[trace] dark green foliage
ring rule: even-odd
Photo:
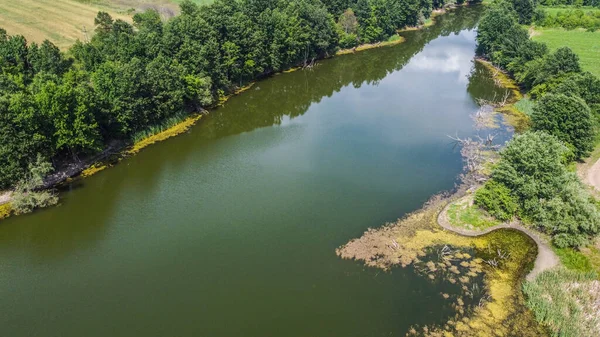
[[[495,4],[490,7],[480,21],[477,38],[477,52],[481,55],[491,57],[496,52],[500,50],[507,40],[511,40],[511,36],[508,34],[517,24],[514,12],[507,6],[500,4]]]
[[[596,235],[600,230],[600,213],[597,206],[587,191],[579,181],[576,175],[568,170],[566,165],[572,158],[569,149],[553,136],[542,132],[529,132],[514,137],[501,153],[501,160],[492,173],[492,179],[508,188],[519,206],[521,217],[533,223],[546,233],[552,235],[554,243],[559,247],[577,247],[586,244],[592,236]]]
[[[475,204],[486,210],[493,216],[502,221],[510,221],[517,213],[518,209],[518,205],[512,197],[510,189],[504,185],[493,180],[489,180],[482,188],[476,191],[474,200]]]
[[[560,11],[554,15],[547,15],[536,17],[535,22],[539,25],[545,27],[562,27],[569,30],[577,28],[584,28],[590,31],[594,31],[600,29],[600,12],[596,11],[585,11],[581,9],[577,9],[571,10]]]
[[[30,213],[35,209],[54,205],[58,202],[58,198],[51,190],[44,190],[40,191],[39,189],[43,184],[43,178],[53,170],[52,165],[44,160],[42,156],[38,154],[35,162],[29,165],[28,172],[24,178],[20,180],[16,187],[12,198],[11,207],[16,214]]]
[[[555,136],[560,140],[571,146],[577,159],[587,156],[593,148],[594,137],[593,120],[590,110],[584,100],[578,97],[568,96],[561,94],[547,94],[538,100],[531,117],[534,129],[544,131]]]
[[[512,2],[514,9],[517,13],[518,19],[519,24],[529,24],[532,22],[534,15],[534,8],[535,6],[533,0],[512,0]]]
[[[317,59],[333,55],[340,47],[349,48],[361,43],[382,41],[395,34],[397,29],[416,25],[427,17],[433,7],[442,7],[445,1],[414,0],[217,0],[210,5],[200,6],[186,0],[181,3],[181,14],[165,23],[154,9],[133,16],[133,24],[114,19],[107,13],[99,12],[95,20],[95,34],[90,41],[78,42],[64,55],[50,42],[29,45],[23,36],[10,36],[0,28],[0,188],[10,187],[27,174],[29,164],[36,161],[38,153],[55,163],[78,160],[79,156],[93,154],[115,140],[127,141],[148,127],[212,105],[216,99],[257,78],[297,65],[306,65]]]
[[[555,86],[550,92],[558,94],[563,94],[569,96],[577,96],[582,98],[592,110],[592,112],[596,113],[600,112],[600,79],[588,72],[583,73],[572,74],[562,79],[562,81]]]
[[[530,41],[528,34],[517,22],[526,23],[533,15],[530,3],[515,0],[510,3],[501,1],[494,3],[481,20],[478,31],[478,52],[509,72],[526,89],[530,89],[529,96],[539,99],[531,116],[534,129],[539,131],[516,136],[501,153],[502,159],[493,172],[491,181],[478,193],[477,202],[499,218],[505,216],[495,199],[505,200],[499,197],[501,188],[492,188],[499,184],[508,189],[510,195],[517,203],[520,217],[551,235],[555,244],[560,247],[585,245],[590,238],[600,232],[600,213],[596,204],[576,176],[567,169],[568,162],[587,155],[592,148],[594,137],[594,119],[589,105],[595,110],[600,102],[600,81],[589,73],[582,74],[577,55],[568,48],[561,48],[548,55],[546,45]],[[542,16],[538,14],[536,20],[541,20]]]

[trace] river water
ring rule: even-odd
[[[462,167],[460,155],[447,135],[475,136],[470,115],[477,110],[476,97],[491,98],[497,90],[486,71],[473,63],[477,22],[482,8],[460,8],[439,18],[437,24],[429,28],[405,33],[406,43],[322,61],[314,69],[278,75],[261,82],[212,113],[186,134],[151,147],[110,169],[76,183],[61,195],[61,206],[0,222],[0,336],[21,337],[44,336],[145,336],[345,336],[403,336],[412,324],[442,323],[453,311],[439,293],[456,291],[455,286],[429,282],[409,268],[383,272],[337,258],[333,250],[370,227],[376,227],[416,209],[434,193],[453,188]]]

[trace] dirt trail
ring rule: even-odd
[[[9,191],[0,191],[0,205],[7,203],[11,200],[11,192]]]
[[[600,191],[600,160],[598,160],[588,169],[587,174],[584,181],[588,184],[593,187],[598,191]]]
[[[481,231],[463,229],[452,226],[448,218],[447,212],[450,205],[449,203],[438,215],[438,224],[445,229],[464,236],[473,237],[484,235],[499,229],[514,229],[523,232],[535,241],[538,247],[538,252],[533,268],[526,277],[527,281],[532,281],[537,275],[546,270],[553,268],[559,264],[559,259],[548,244],[535,232],[517,223],[505,223],[491,227]]]

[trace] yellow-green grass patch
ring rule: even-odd
[[[108,3],[86,3],[73,0],[1,0],[0,5],[0,27],[5,28],[10,35],[24,35],[28,41],[40,43],[47,39],[62,49],[66,49],[77,40],[84,40],[86,35],[85,30],[90,38],[94,30],[94,20],[99,10],[107,12],[116,19],[120,19],[131,22],[131,16],[126,14],[124,8]]]
[[[579,10],[583,11],[584,13],[591,12],[599,12],[600,8],[593,7],[587,6],[576,7],[572,6],[558,6],[548,7],[542,6],[541,8],[549,15],[553,15],[553,16],[560,12],[563,12]]]
[[[201,114],[191,116],[180,122],[168,128],[153,135],[147,137],[135,143],[130,149],[126,151],[125,155],[130,155],[138,153],[139,151],[148,146],[153,144],[181,134],[189,130],[202,116]]]
[[[9,217],[12,213],[13,211],[10,203],[6,203],[1,205],[0,206],[0,220]]]
[[[483,230],[500,224],[501,222],[492,217],[480,208],[472,203],[472,198],[462,198],[450,204],[448,208],[448,218],[450,222],[454,227],[467,229],[470,230]]]

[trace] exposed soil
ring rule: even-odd
[[[600,160],[598,160],[590,166],[589,167],[582,178],[582,180],[592,187],[597,191],[600,191]]]
[[[11,194],[13,194],[9,191],[0,191],[0,205],[7,203],[11,200]]]

